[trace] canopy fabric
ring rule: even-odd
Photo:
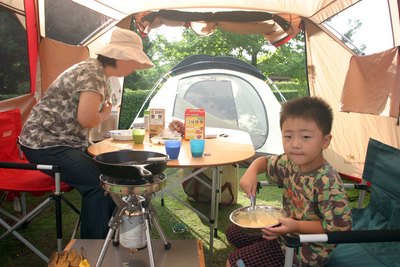
[[[273,45],[278,46],[288,41],[299,33],[301,29],[301,17],[288,14],[273,14],[266,12],[232,11],[210,12],[187,12],[172,10],[161,10],[157,12],[142,12],[135,15],[135,19],[139,30],[144,34],[148,34],[153,29],[162,25],[171,26],[182,26],[189,27],[200,36],[207,36],[213,34],[217,27],[225,31],[243,34],[261,34]]]
[[[398,119],[400,114],[400,72],[399,51],[400,47],[396,47],[386,51],[367,56],[352,56],[341,96],[341,103],[340,110],[346,112],[354,112],[372,114],[384,116],[389,116]],[[400,123],[397,120],[397,125]]]
[[[42,93],[44,93],[52,82],[65,70],[71,66],[89,57],[89,49],[85,46],[77,46],[69,45],[47,38],[43,38],[40,43],[39,52],[40,65],[42,77],[41,78],[41,83]]]

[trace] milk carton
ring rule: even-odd
[[[165,126],[165,111],[164,109],[160,109],[154,108],[149,110],[149,138],[152,138],[153,136],[157,136],[162,133],[163,130]]]

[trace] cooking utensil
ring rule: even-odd
[[[140,179],[145,178],[149,180],[154,175],[160,174],[165,170],[168,159],[168,155],[160,153],[149,151],[123,150],[108,152],[95,156],[94,159],[98,166],[102,174],[108,175],[120,179]]]
[[[254,210],[254,208],[256,204],[256,196],[255,195],[251,195],[250,197],[250,201],[251,205],[250,205]]]
[[[138,169],[142,177],[148,178],[152,176],[153,175],[151,171],[147,170],[146,168],[150,163],[157,162],[165,162],[167,159],[167,157],[150,157],[145,160],[139,161],[129,161],[121,163],[118,165],[126,166],[130,166],[134,167]]]
[[[283,209],[273,206],[263,205],[243,207],[235,210],[230,214],[230,218],[231,222],[235,224],[241,228],[244,232],[251,234],[262,234],[260,229],[279,225],[278,217],[285,217]]]
[[[253,209],[249,210],[249,211],[251,215],[252,218],[250,218],[254,221],[256,221],[257,217],[256,219],[256,216],[254,212],[256,203],[256,196],[254,195],[250,195],[250,207]]]

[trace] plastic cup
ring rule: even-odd
[[[137,144],[143,144],[145,136],[145,129],[135,129],[132,131],[133,139],[134,143]]]
[[[203,139],[191,139],[190,142],[190,146],[192,157],[202,157],[203,155],[205,143],[205,140]]]
[[[169,157],[169,159],[176,159],[178,158],[181,146],[181,141],[179,140],[166,140],[165,143],[165,148],[166,152]]]

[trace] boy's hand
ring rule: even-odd
[[[262,229],[263,234],[263,238],[270,240],[276,239],[278,236],[283,235],[289,233],[295,232],[297,227],[297,221],[291,218],[281,217],[277,220],[279,221],[280,225],[272,227],[270,227]]]
[[[247,195],[249,197],[253,195],[254,196],[256,195],[257,189],[257,182],[258,184],[257,175],[259,174],[266,171],[266,164],[267,162],[265,157],[259,157],[253,161],[241,178],[239,184],[240,186]]]
[[[240,186],[243,190],[246,193],[247,197],[254,196],[256,195],[257,185],[258,182],[257,177],[257,173],[254,173],[250,171],[246,171],[240,180],[239,184]]]

